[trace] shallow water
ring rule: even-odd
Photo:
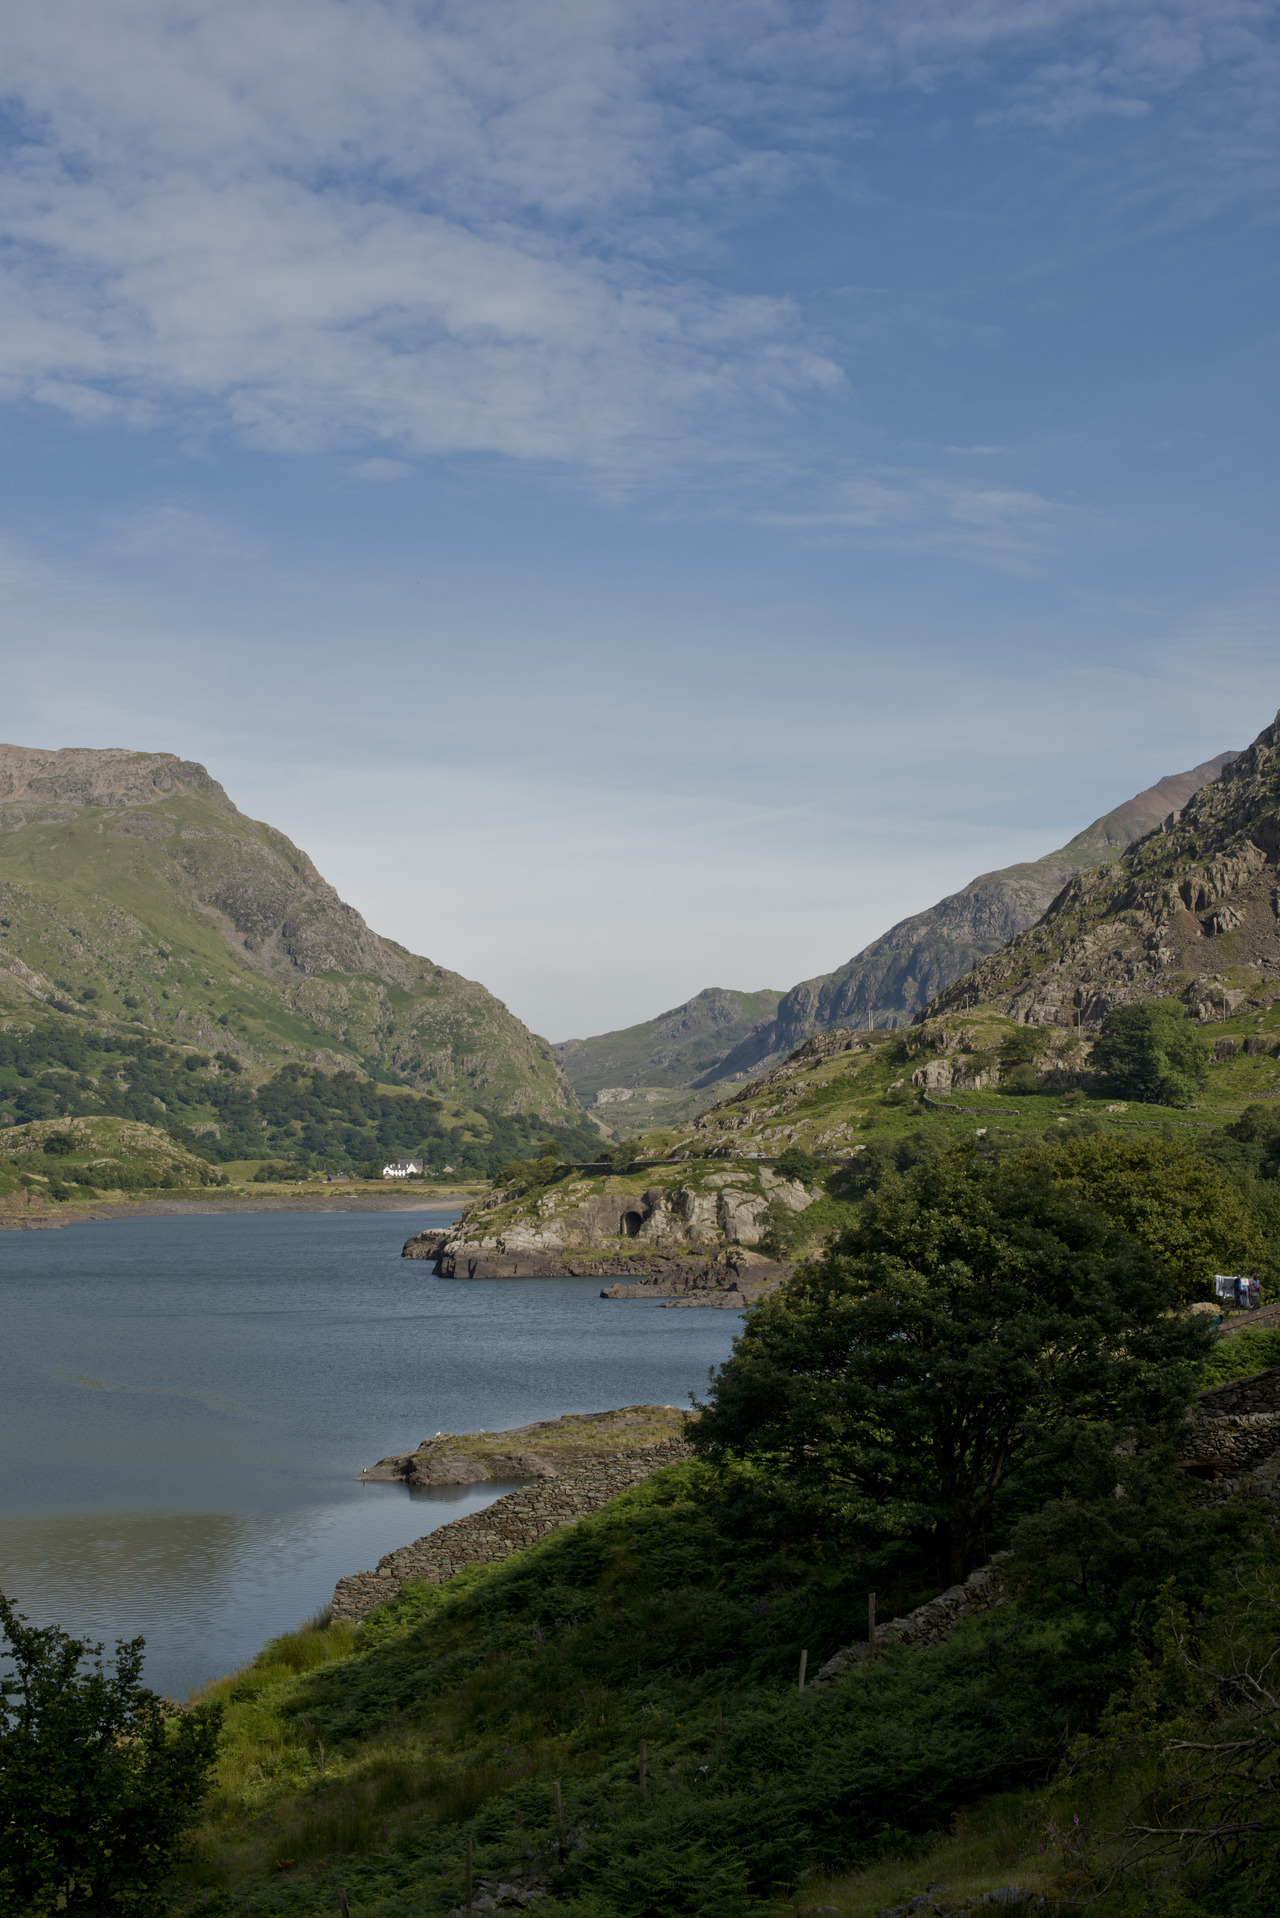
[[[250,1658],[264,1641],[327,1604],[337,1578],[496,1496],[501,1486],[422,1492],[353,1482],[361,1467],[437,1432],[499,1429],[541,1418],[638,1402],[684,1404],[728,1351],[739,1315],[599,1300],[600,1280],[448,1281],[398,1254],[408,1234],[456,1215],[425,1212],[132,1218],[0,1237],[0,1586],[32,1620],[96,1639],[146,1636],[148,1683],[175,1695]]]

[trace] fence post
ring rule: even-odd
[[[341,1918],[350,1918],[349,1906],[345,1889],[340,1889],[339,1893]]]
[[[877,1656],[876,1617],[876,1595],[873,1591],[868,1597],[868,1658],[873,1661]]]
[[[805,1690],[808,1654],[807,1649],[800,1653],[798,1689],[801,1694]]]
[[[473,1890],[473,1839],[469,1836],[466,1841],[466,1874],[465,1905],[468,1910],[472,1908]]]
[[[559,1854],[563,1858],[565,1847],[565,1830],[561,1784],[557,1781],[553,1786],[558,1832]]]
[[[639,1747],[639,1779],[641,1793],[645,1792],[647,1788],[647,1740],[641,1739]]]

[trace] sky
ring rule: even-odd
[[[1250,741],[1280,707],[1280,543],[1276,537],[1278,5],[1224,0],[266,0],[46,0],[0,20],[0,646],[6,740],[170,751],[205,763],[242,809],[285,830],[378,930],[487,985],[551,1040],[642,1021],[709,985],[781,989],[837,966],[894,922],[989,868],[1042,854],[1153,780]]]

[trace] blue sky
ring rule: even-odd
[[[633,1022],[712,984],[783,987],[840,963],[871,937],[984,868],[1045,851],[1154,778],[1251,739],[1280,706],[1275,449],[1277,7],[1058,0],[747,0],[483,0],[433,5],[343,0],[46,0],[1,24],[0,633],[9,740],[161,748],[205,760],[241,806],[289,831],[377,928],[486,983],[552,1039]]]

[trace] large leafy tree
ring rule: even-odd
[[[1126,1139],[1100,1134],[1052,1147],[1043,1155],[1025,1154],[1008,1169],[1010,1183],[1022,1177],[1038,1183],[1047,1175],[1057,1186],[1078,1196],[1152,1251],[1175,1280],[1180,1298],[1189,1299],[1204,1291],[1214,1272],[1248,1271],[1268,1257],[1267,1247],[1237,1183],[1206,1156],[1179,1142],[1150,1138]]]
[[[1091,1066],[1101,1077],[1105,1091],[1116,1097],[1177,1107],[1190,1105],[1207,1080],[1211,1044],[1178,1000],[1154,999],[1113,1009],[1106,1016],[1091,1052]]]
[[[752,1312],[729,1360],[717,1373],[692,1439],[704,1455],[746,1463],[761,1490],[822,1539],[867,1545],[934,1533],[957,1580],[972,1562],[997,1498],[1064,1421],[1107,1420],[1119,1435],[1168,1431],[1188,1402],[1211,1335],[1198,1322],[1170,1313],[1177,1285],[1153,1252],[1072,1191],[1056,1186],[1040,1153],[993,1166],[959,1153],[889,1180],[866,1202],[862,1221]]]
[[[215,1755],[220,1714],[214,1706],[182,1711],[140,1684],[143,1640],[118,1644],[113,1669],[102,1664],[102,1648],[77,1641],[56,1627],[31,1628],[0,1593],[0,1649],[9,1673],[0,1678],[0,1909],[13,1918],[41,1918],[56,1912],[93,1914],[93,1918],[153,1917],[163,1907],[159,1891],[188,1830],[199,1814]]]

